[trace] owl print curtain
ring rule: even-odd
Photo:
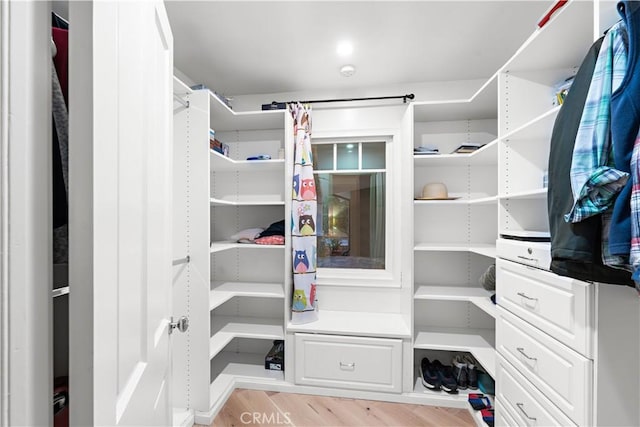
[[[317,209],[317,203],[315,181],[313,170],[311,143],[311,110],[298,103],[289,105],[289,110],[293,118],[294,145],[293,188],[291,214],[291,230],[293,282],[292,311],[292,323],[307,323],[315,321],[318,317],[316,299],[316,253],[317,241],[315,228]]]

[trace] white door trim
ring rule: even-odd
[[[2,168],[0,191],[1,274],[0,279],[2,302],[0,306],[2,323],[1,358],[2,379],[0,385],[2,409],[0,422],[4,425],[51,425],[53,420],[52,407],[52,288],[51,153],[51,22],[49,2],[2,2],[2,119],[0,144]]]

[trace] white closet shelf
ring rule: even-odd
[[[184,95],[188,94],[193,93],[193,90],[178,78],[175,76],[173,76],[173,93],[177,95]]]
[[[217,131],[256,130],[265,130],[276,129],[280,130],[284,128],[284,117],[287,110],[246,111],[240,112],[235,111],[230,108],[212,92],[209,90],[210,98],[210,121],[213,128]]]
[[[561,68],[575,66],[579,66],[593,39],[593,26],[584,24],[592,22],[593,5],[591,2],[571,1],[555,13],[550,22],[541,28],[536,30],[507,63],[502,67],[502,71],[509,71],[513,72],[529,70],[537,70],[541,68]],[[568,27],[572,31],[567,31]]]
[[[269,283],[247,282],[212,282],[211,285],[209,309],[212,310],[218,307],[234,297],[249,297],[272,298],[284,298],[284,289],[282,283]]]
[[[542,188],[538,189],[528,190],[506,194],[502,194],[497,197],[501,200],[518,199],[546,199],[548,190],[547,188]]]
[[[495,244],[475,243],[421,243],[414,246],[414,251],[439,252],[470,252],[493,258],[496,258],[496,248]]]
[[[557,106],[533,119],[501,137],[505,142],[512,143],[521,141],[544,140],[548,140],[553,128],[557,116],[561,106]]]
[[[418,376],[415,382],[413,393],[422,396],[426,396],[440,398],[449,402],[453,401],[461,403],[460,407],[466,408],[467,407],[471,408],[468,403],[468,395],[472,393],[481,393],[480,389],[476,390],[467,389],[463,390],[458,390],[458,394],[450,394],[443,391],[436,391],[429,389],[423,385],[420,377]],[[482,417],[480,416],[480,423],[475,422],[477,426],[487,426],[482,420]],[[440,361],[444,364],[448,364],[447,361]],[[473,411],[476,412],[480,414],[480,411]]]
[[[210,340],[210,358],[214,357],[223,350],[225,346],[235,338],[247,338],[271,340],[284,339],[284,329],[280,319],[268,318],[225,316],[214,316],[214,325],[221,325],[213,335]]]
[[[267,370],[264,366],[264,355],[243,353],[222,352],[216,356],[216,361],[226,366],[210,385],[210,406],[213,407],[220,397],[231,392],[236,380],[250,380],[253,382],[284,382],[284,371],[279,371]]]
[[[283,250],[285,247],[285,245],[265,245],[244,243],[240,243],[229,241],[219,241],[211,243],[210,248],[210,252],[213,253],[219,252],[232,249],[247,249],[268,250],[272,250],[276,249]]]
[[[490,297],[492,293],[482,288],[477,287],[459,286],[440,286],[420,285],[414,295],[414,300],[431,300],[454,301],[463,301],[470,302],[494,318],[496,317],[496,306],[491,302]]]
[[[497,97],[498,93],[497,86],[497,73],[491,78],[470,98],[466,99],[435,101],[414,102],[414,121],[420,122],[433,121],[481,120],[484,119],[493,119],[497,118]]]
[[[401,314],[387,313],[353,312],[321,310],[319,313],[319,320],[311,323],[303,324],[294,324],[289,322],[286,329],[291,332],[323,333],[327,334],[348,335],[381,337],[400,338],[411,338],[410,328]]]
[[[467,198],[463,198],[451,200],[414,200],[414,205],[417,206],[430,205],[428,206],[461,205],[488,205],[493,204],[497,202],[497,196],[489,196],[485,197],[481,197],[468,199]]]
[[[497,139],[485,145],[473,153],[463,154],[414,154],[414,167],[452,166],[467,165],[473,166],[490,165],[497,165],[497,151],[498,143]]]
[[[69,286],[67,286],[58,288],[52,290],[52,297],[55,298],[59,297],[60,296],[69,294]]]
[[[277,200],[272,198],[260,196],[246,195],[248,196],[239,196],[220,198],[210,198],[210,206],[284,206],[285,202],[282,200]]]
[[[284,172],[284,159],[256,160],[235,160],[229,157],[223,155],[214,150],[210,149],[210,167],[212,171],[234,171],[246,173],[251,172],[280,171]]]
[[[414,342],[414,349],[425,349],[449,351],[457,351],[470,352],[482,366],[491,377],[495,378],[496,355],[496,351],[494,347],[495,337],[495,331],[488,329],[454,328],[440,328],[422,327],[416,325],[417,331]]]

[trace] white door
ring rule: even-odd
[[[94,312],[86,314],[93,326],[76,338],[80,348],[93,362],[83,371],[86,360],[77,355],[78,364],[74,364],[74,344],[71,345],[71,425],[171,425],[171,342],[170,335],[172,264],[172,98],[173,41],[163,3],[159,1],[96,1],[77,4],[70,2],[70,36],[77,30],[76,37],[70,41],[70,103],[71,159],[70,172],[77,186],[70,189],[70,263],[77,276],[71,275],[72,294],[75,277],[78,290],[71,299],[73,328],[82,328],[83,313],[78,305],[88,300]],[[74,53],[87,48],[90,58],[75,58],[82,66],[74,67]],[[91,98],[90,112],[76,110],[86,97]],[[81,340],[83,334],[92,335],[89,355]],[[89,292],[82,289],[82,273],[90,279]],[[88,127],[90,141],[78,141],[80,134]],[[91,79],[88,83],[80,78],[83,67]],[[92,223],[84,228],[84,216],[89,216]],[[74,389],[74,368],[78,383]],[[86,144],[93,149],[88,155]]]

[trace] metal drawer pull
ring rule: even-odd
[[[519,255],[518,254],[517,258],[522,259],[528,261],[533,261],[537,263],[538,263],[538,259],[536,258],[531,258]]]
[[[527,414],[523,408],[524,404],[522,403],[516,403],[516,405],[528,420],[537,421],[537,418],[533,417],[531,417]]]
[[[524,351],[524,348],[520,347],[518,347],[517,350],[519,352],[526,358],[529,360],[537,361],[537,358],[531,357],[527,355]]]
[[[519,292],[516,294],[528,300],[534,301],[538,301],[538,298],[536,298],[530,297],[523,293],[523,292]]]
[[[355,369],[355,362],[347,363],[339,362],[341,368]]]

